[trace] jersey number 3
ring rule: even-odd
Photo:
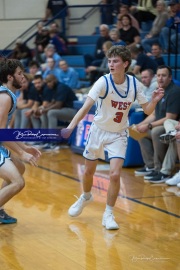
[[[116,116],[113,120],[115,121],[113,122],[120,123],[121,121],[123,116],[123,112],[118,112],[115,114]]]

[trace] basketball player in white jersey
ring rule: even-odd
[[[85,169],[83,179],[83,193],[75,203],[70,207],[68,212],[70,216],[75,217],[81,214],[83,208],[93,200],[91,192],[93,181],[93,177],[99,159],[103,159],[105,150],[107,151],[110,162],[110,180],[108,189],[106,206],[102,221],[102,225],[108,230],[118,229],[119,227],[114,218],[113,213],[113,208],[116,202],[120,187],[120,176],[126,153],[128,136],[128,114],[132,104],[136,99],[142,107],[145,113],[149,115],[153,112],[157,103],[164,95],[164,90],[160,88],[154,91],[152,95],[152,99],[149,103],[144,95],[142,87],[138,80],[134,77],[126,74],[127,71],[131,63],[131,53],[125,46],[112,46],[108,51],[106,55],[108,59],[108,65],[110,73],[99,78],[92,87],[82,108],[77,113],[67,128],[68,129],[63,129],[61,133],[64,138],[68,138],[77,125],[89,111],[95,102],[97,109],[89,131],[85,149],[83,155],[85,158]]]

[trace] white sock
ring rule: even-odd
[[[87,200],[89,200],[91,196],[91,192],[83,192],[83,197]]]
[[[113,212],[113,207],[110,206],[106,204],[105,212]]]

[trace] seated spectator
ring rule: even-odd
[[[159,173],[158,173],[152,177],[149,178],[149,182],[156,183],[161,183],[166,181],[171,175],[173,170],[174,170],[177,159],[177,151],[176,140],[172,141],[168,144],[168,148],[164,159],[163,162],[162,167]],[[165,119],[164,126],[165,130],[168,134],[168,132],[173,129],[171,128],[175,129],[175,127],[178,123],[179,122],[171,119],[167,119],[166,121]],[[160,140],[162,143],[162,137],[164,134],[160,136]],[[179,89],[180,91],[180,88]]]
[[[141,72],[141,81],[144,86],[144,92],[146,97],[148,101],[150,101],[152,96],[153,91],[157,89],[158,85],[157,80],[157,78],[153,71],[154,70],[148,69]]]
[[[91,65],[96,66],[100,66],[105,55],[102,49],[103,43],[106,41],[111,41],[109,34],[109,26],[105,24],[101,24],[99,27],[100,35],[96,43],[96,47],[95,51],[94,56],[88,54],[84,55],[85,65],[87,67]]]
[[[144,93],[148,101],[150,101],[152,96],[153,91],[157,89],[158,85],[157,83],[157,79],[153,71],[154,70],[148,69],[141,71],[141,75],[140,78],[143,85],[143,87]],[[142,107],[137,103],[139,102],[135,101],[132,106],[132,108],[138,108]]]
[[[130,10],[133,15],[137,20],[139,23],[141,29],[142,27],[142,22],[145,22],[152,21],[156,18],[157,12],[155,5],[152,0],[138,0],[138,4],[134,6],[132,5],[130,8]]]
[[[132,72],[136,75],[137,75],[141,72],[146,69],[152,69],[155,74],[158,66],[155,60],[152,59],[144,53],[142,47],[140,46],[134,46],[130,48],[132,59],[136,60],[136,63],[134,67],[133,68]]]
[[[11,58],[20,60],[24,67],[26,68],[28,66],[29,60],[30,62],[32,58],[32,54],[30,48],[22,41],[23,40],[19,38],[19,39],[16,40],[16,45],[12,52],[11,57]]]
[[[58,33],[56,29],[50,29],[49,34],[50,38],[49,43],[54,45],[55,47],[56,52],[61,56],[62,55],[66,55],[68,52],[67,46],[65,40],[61,37],[58,35]]]
[[[67,27],[66,23],[66,19],[70,14],[68,9],[68,5],[66,1],[67,0],[48,0],[45,13],[45,16],[43,20],[46,21],[50,18],[56,16],[56,22],[59,26],[61,32],[65,33]],[[58,15],[59,13],[59,17]]]
[[[45,49],[44,52],[42,59],[43,59],[43,64],[41,66],[43,72],[44,70],[47,66],[47,59],[49,58],[53,58],[55,62],[55,67],[57,67],[58,69],[59,65],[59,61],[62,59],[60,55],[56,52],[55,47],[53,44],[48,44]]]
[[[89,75],[90,85],[94,84],[95,81],[100,77],[105,74],[109,73],[108,62],[108,60],[106,56],[103,58],[103,60],[100,66],[100,67],[95,66],[91,66],[87,67],[86,71]],[[104,41],[103,48],[104,54],[106,55],[106,52],[112,47],[113,43],[110,41],[106,41],[105,43]]]
[[[131,19],[132,26],[138,30],[139,33],[140,29],[138,21],[135,18],[130,12],[129,10],[129,6],[127,5],[121,5],[119,8],[119,14],[117,16],[117,28],[120,29],[123,27],[121,21],[121,17],[124,15],[129,15]]]
[[[136,170],[135,173],[138,176],[144,176],[144,180],[145,179],[152,182],[155,176],[161,179],[157,179],[162,182],[166,180],[167,176],[160,173],[167,149],[167,145],[161,143],[159,139],[160,135],[164,134],[165,130],[164,127],[164,123],[166,119],[171,119],[176,120],[179,118],[180,112],[179,102],[180,98],[180,90],[172,81],[172,71],[170,67],[166,66],[159,66],[157,70],[157,80],[159,87],[164,89],[165,93],[163,99],[157,103],[155,110],[152,114],[145,118],[146,119],[137,125],[137,130],[140,132],[146,132],[149,134],[139,141],[140,146],[143,159],[145,164],[144,168]]]
[[[46,62],[47,64],[47,65],[44,70],[42,76],[44,80],[49,74],[53,74],[56,78],[59,78],[60,74],[60,69],[55,66],[55,62],[53,58],[52,57],[48,57]]]
[[[48,87],[49,88],[50,88],[53,95],[52,100],[52,101],[49,105],[41,107],[40,112],[41,110],[41,121],[45,123],[44,126],[49,129],[57,129],[58,127],[58,121],[66,122],[67,121],[71,121],[73,117],[74,117],[76,113],[76,109],[73,108],[73,101],[77,100],[77,98],[75,94],[71,88],[64,84],[57,81],[56,77],[53,75],[48,75],[46,79],[46,83]],[[48,151],[57,148],[57,144],[51,144],[51,143],[43,148],[42,147],[43,150]]]
[[[74,68],[68,66],[67,62],[65,60],[61,60],[59,63],[59,68],[60,66],[59,73],[57,79],[62,83],[68,86],[72,89],[75,90],[79,89],[81,85],[80,83],[78,74]]]
[[[112,41],[113,45],[121,45],[126,46],[126,43],[120,39],[120,34],[118,29],[116,28],[112,28],[114,29],[111,29],[109,34]]]
[[[178,28],[177,31],[178,32],[177,36],[178,40],[178,44],[180,44],[180,23],[177,22],[180,22],[180,4],[174,0],[172,0],[169,2],[170,10],[169,14],[169,18],[166,22],[166,25],[161,30],[159,38],[159,42],[162,48],[163,52],[163,53],[167,53],[169,51],[173,53],[175,53],[177,48],[177,52],[180,52],[179,47],[180,49],[180,46],[177,47],[176,44],[176,28]],[[171,28],[171,34],[169,38],[170,30]],[[176,26],[176,22],[178,23]]]
[[[175,137],[176,141],[174,142],[176,143],[178,158],[180,162],[180,122],[174,122],[175,126],[175,130],[177,131]],[[173,177],[168,179],[167,181],[166,179],[166,184],[171,186],[176,185],[180,188],[180,169]],[[173,155],[175,154],[173,153],[172,153]],[[166,131],[167,133],[167,130]]]
[[[52,22],[49,27],[50,30],[55,30],[58,36],[63,39],[67,47],[68,44],[68,42],[67,38],[64,33],[60,32],[59,29],[58,24],[56,22]]]
[[[39,22],[37,27],[38,27],[37,35],[36,33],[34,44],[35,42],[35,58],[37,62],[42,63],[43,61],[41,57],[44,52],[45,47],[49,44],[50,37],[49,36],[49,30],[47,26],[43,26],[43,23],[41,22]]]
[[[33,77],[38,74],[41,74],[42,72],[40,68],[39,62],[35,61],[37,60],[32,60],[28,65],[28,73]]]
[[[140,39],[140,34],[137,29],[132,26],[132,24],[131,17],[128,15],[123,15],[122,14],[121,19],[122,28],[119,29],[121,41],[122,39],[126,44],[128,48],[130,48],[135,45],[138,44],[140,44],[141,38]]]
[[[141,42],[141,44],[143,48],[146,53],[150,53],[151,51],[151,47],[154,43],[158,43],[159,39],[159,35],[161,31],[162,27],[164,27],[168,18],[168,14],[166,9],[166,5],[164,1],[163,0],[159,0],[158,2],[157,0],[156,7],[157,11],[157,15],[153,23],[152,27],[150,31]]]
[[[158,66],[163,65],[165,65],[164,59],[162,55],[162,49],[160,45],[155,43],[156,44],[152,44],[151,51],[151,53],[147,53],[148,56],[155,60]]]
[[[33,83],[34,87],[34,89],[35,95],[34,93],[33,98],[34,103],[33,105],[30,109],[25,112],[26,117],[27,117],[31,118],[32,126],[33,128],[38,129],[41,127],[42,128],[46,128],[41,125],[41,122],[39,118],[40,116],[38,112],[39,105],[40,106],[46,106],[51,102],[52,98],[52,91],[50,91],[50,90],[44,82],[44,81],[41,75],[35,75]]]
[[[34,97],[36,94],[34,89],[34,85],[32,83],[32,78],[29,74],[25,73],[24,75],[23,84],[21,88],[20,89],[20,95],[17,101],[17,108],[15,112],[14,127],[14,128],[18,129],[16,128],[24,129],[29,127],[30,125],[30,119],[26,117],[25,112],[32,108],[32,107],[34,103]]]

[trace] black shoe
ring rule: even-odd
[[[166,181],[170,176],[162,173],[160,172],[159,171],[158,175],[154,176],[153,178],[149,179],[149,182],[154,183],[162,183]]]
[[[173,141],[175,140],[176,130],[171,130],[173,131],[169,131],[168,133],[163,134],[159,136],[159,139],[161,143],[168,144]]]
[[[17,219],[10,216],[3,210],[5,209],[0,209],[0,223],[5,224],[10,224],[17,223]]]
[[[147,180],[151,179],[159,174],[159,172],[157,171],[152,171],[151,173],[145,176],[144,177],[145,180]]]
[[[135,171],[135,175],[138,176],[143,176],[148,175],[155,169],[153,168],[144,167],[136,170]]]

